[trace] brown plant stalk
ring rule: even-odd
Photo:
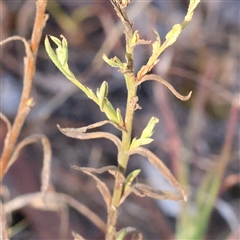
[[[32,33],[31,39],[29,43],[24,39],[18,36],[11,38],[14,40],[21,40],[24,42],[26,49],[26,57],[24,57],[24,70],[23,87],[21,99],[15,119],[6,139],[5,140],[3,150],[0,161],[0,180],[1,182],[4,176],[10,159],[14,149],[21,130],[27,116],[31,108],[34,104],[34,100],[31,96],[31,92],[33,84],[33,80],[35,72],[36,65],[36,61],[40,40],[42,35],[42,31],[45,26],[48,17],[45,13],[47,2],[47,0],[38,0],[36,3],[36,15]],[[1,45],[4,43],[2,41]]]

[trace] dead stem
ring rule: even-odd
[[[30,47],[26,47],[26,56],[24,59],[24,70],[23,87],[22,94],[17,114],[14,121],[11,131],[9,133],[9,137],[7,142],[5,142],[3,150],[0,161],[0,182],[4,178],[5,171],[12,154],[17,140],[25,120],[31,108],[34,104],[34,100],[30,96],[32,88],[33,83],[33,79],[35,72],[36,58],[40,41],[42,35],[42,31],[46,23],[47,19],[47,15],[45,15],[45,11],[47,3],[47,0],[38,0],[36,4],[36,15],[30,44],[29,44],[24,41],[25,46],[27,45]]]

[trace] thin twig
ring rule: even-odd
[[[62,206],[60,205],[66,203],[70,206],[75,209],[94,223],[94,225],[98,227],[101,231],[105,232],[106,230],[106,226],[105,224],[95,213],[75,199],[68,195],[62,193],[52,192],[46,192],[43,199],[41,192],[35,192],[37,193],[33,193],[22,195],[11,200],[4,204],[4,209],[6,214],[17,210],[28,205],[37,206],[42,207],[43,209],[55,211],[60,210],[58,206]]]

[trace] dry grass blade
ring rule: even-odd
[[[117,176],[121,178],[122,182],[126,179],[125,178],[123,174],[119,169],[118,167],[114,166],[108,166],[97,169],[93,168],[78,167],[78,166],[73,165],[72,168],[78,170],[82,171],[86,169],[90,172],[101,174],[108,171],[109,173],[115,177]]]
[[[62,128],[58,125],[57,124],[58,129],[65,135],[72,138],[76,138],[82,140],[86,140],[100,138],[105,138],[111,140],[117,147],[119,151],[121,147],[121,142],[119,138],[118,138],[114,135],[110,133],[104,132],[95,132],[87,133],[85,132],[89,129],[88,127],[76,128]]]
[[[136,190],[142,195],[148,196],[152,198],[159,199],[165,199],[172,200],[176,201],[184,199],[183,198],[183,196],[181,194],[168,191],[162,190],[158,190],[151,188],[151,187],[144,184],[138,184],[140,183],[133,185],[132,188],[134,188]],[[135,191],[134,193],[136,193]]]
[[[166,200],[172,200],[176,201],[183,200],[183,196],[179,193],[177,192],[173,192],[162,190],[158,190],[151,188],[151,187],[144,184],[138,184],[134,184],[134,185],[126,191],[122,197],[119,205],[121,205],[130,194],[133,193],[138,196],[141,197],[145,197],[147,196],[155,199]]]
[[[84,205],[70,196],[67,195],[62,193],[48,192],[47,191],[44,195],[44,199],[41,192],[36,192],[38,193],[33,193],[20,196],[13,199],[4,204],[4,209],[6,214],[17,210],[28,205],[39,206],[46,209],[46,210],[50,210],[57,211],[55,210],[67,203],[70,206],[86,217],[102,231],[105,232],[106,230],[106,225],[97,215]]]
[[[16,161],[20,151],[21,151],[21,149],[27,145],[38,141],[40,139],[43,146],[43,167],[41,175],[41,190],[42,192],[46,192],[49,186],[50,181],[51,167],[51,157],[52,155],[50,142],[46,136],[42,134],[37,134],[30,136],[21,141],[17,146],[9,162],[9,164],[8,168]]]
[[[7,171],[11,166],[17,159],[22,148],[26,146],[27,145],[37,142],[39,140],[41,140],[43,147],[43,166],[41,180],[41,191],[43,192],[47,191],[49,184],[50,180],[50,176],[51,158],[51,148],[50,143],[48,139],[45,135],[41,134],[35,134],[28,137],[27,137],[18,144],[11,157],[7,167],[5,171],[7,172]]]
[[[148,74],[141,78],[142,79],[138,82],[138,86],[139,85],[145,81],[152,80],[156,81],[163,84],[164,85],[179,99],[183,101],[186,101],[190,99],[192,92],[191,92],[186,96],[184,96],[177,92],[174,88],[170,83],[163,79],[159,76],[154,74]]]
[[[51,166],[51,155],[52,157],[51,147],[50,143],[47,137],[43,136],[41,139],[41,140],[43,147],[44,154],[43,157],[43,167],[41,175],[41,192],[45,193],[48,190],[50,182]]]
[[[72,230],[72,235],[74,238],[74,240],[86,240],[84,238],[77,233],[73,231]]]
[[[11,124],[7,117],[2,113],[0,111],[0,117],[5,123],[7,127],[8,133],[11,131]]]
[[[87,126],[84,128],[88,129],[91,129],[96,128],[102,126],[106,124],[110,124],[114,126],[116,128],[121,131],[125,131],[127,130],[121,127],[117,124],[112,121],[108,120],[104,120]]]
[[[165,164],[154,154],[149,150],[145,148],[141,147],[139,147],[128,151],[128,155],[139,154],[147,158],[150,162],[158,171],[162,173],[162,174],[175,188],[179,189],[182,194],[184,201],[187,201],[187,195],[186,191],[179,183],[172,174]]]
[[[107,172],[111,173],[112,171],[116,172],[120,172],[118,168],[115,166],[108,166],[97,169],[95,168],[81,167],[74,165],[71,166],[71,167],[76,170],[82,171],[87,170],[89,172],[101,174],[105,172]]]
[[[9,139],[11,131],[11,129],[12,127],[10,122],[6,116],[0,112],[0,117],[5,123],[7,127],[7,133],[4,141],[4,145],[7,145],[9,143]]]
[[[22,37],[18,36],[14,36],[10,37],[0,42],[0,45],[3,45],[11,41],[15,41],[18,40],[22,41],[25,47],[26,55],[28,56],[32,56],[32,54],[30,46],[26,39]]]

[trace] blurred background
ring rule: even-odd
[[[189,203],[155,200],[131,195],[120,208],[118,228],[129,226],[134,227],[143,233],[144,239],[196,239],[189,232],[200,232],[201,239],[239,239],[240,176],[239,169],[239,137],[240,127],[238,118],[240,102],[240,70],[239,66],[240,18],[240,1],[204,1],[197,7],[193,19],[184,30],[175,44],[169,48],[161,55],[159,63],[154,67],[153,72],[170,82],[183,96],[193,91],[191,99],[186,102],[182,102],[174,97],[163,85],[149,81],[143,84],[138,88],[140,110],[136,111],[133,133],[133,137],[139,137],[152,115],[160,119],[154,134],[155,141],[148,146],[171,170],[179,180],[189,191]],[[65,193],[90,208],[105,221],[107,216],[105,204],[96,187],[95,181],[82,173],[72,169],[71,165],[85,166],[97,168],[117,164],[115,145],[106,140],[95,140],[83,141],[68,138],[60,133],[56,126],[58,124],[62,127],[81,127],[106,119],[103,113],[74,85],[63,76],[49,59],[45,51],[43,43],[46,33],[58,37],[62,34],[67,38],[69,45],[69,66],[80,81],[95,91],[105,79],[109,84],[109,98],[115,108],[119,107],[123,113],[125,108],[126,90],[122,74],[105,64],[102,59],[103,52],[110,57],[117,56],[124,62],[124,43],[123,28],[108,0],[96,1],[70,1],[50,0],[47,7],[49,17],[44,32],[38,55],[37,66],[32,94],[36,103],[29,115],[21,133],[20,139],[35,133],[43,133],[50,139],[52,150],[52,161],[51,178],[53,191]],[[44,211],[26,207],[14,212],[9,217],[9,223],[12,227],[12,239],[71,239],[71,229],[77,232],[88,239],[104,239],[104,234],[85,217],[73,208],[65,205],[64,211]],[[165,36],[174,24],[182,22],[187,11],[188,1],[155,1],[133,1],[127,8],[129,18],[134,24],[134,29],[138,29],[141,38],[154,41],[153,27],[158,31],[163,42]],[[12,122],[16,114],[22,88],[24,47],[21,42],[13,41],[1,47],[0,62],[1,110]],[[42,148],[40,144],[32,144],[22,150],[18,160],[10,169],[4,180],[4,185],[9,199],[24,194],[39,191],[42,162]],[[1,40],[14,35],[30,38],[35,14],[35,1],[30,0],[16,1],[0,1]],[[164,178],[143,158],[135,156],[130,159],[128,170],[143,169],[136,181],[148,184],[157,189],[172,190]],[[141,45],[136,48],[135,57],[135,67],[136,73],[151,54],[151,45]],[[0,146],[2,150],[6,131],[4,123],[0,120]],[[114,179],[105,173],[101,178],[112,188]],[[120,135],[114,128],[106,126],[101,129]],[[212,210],[209,198],[216,202]]]

